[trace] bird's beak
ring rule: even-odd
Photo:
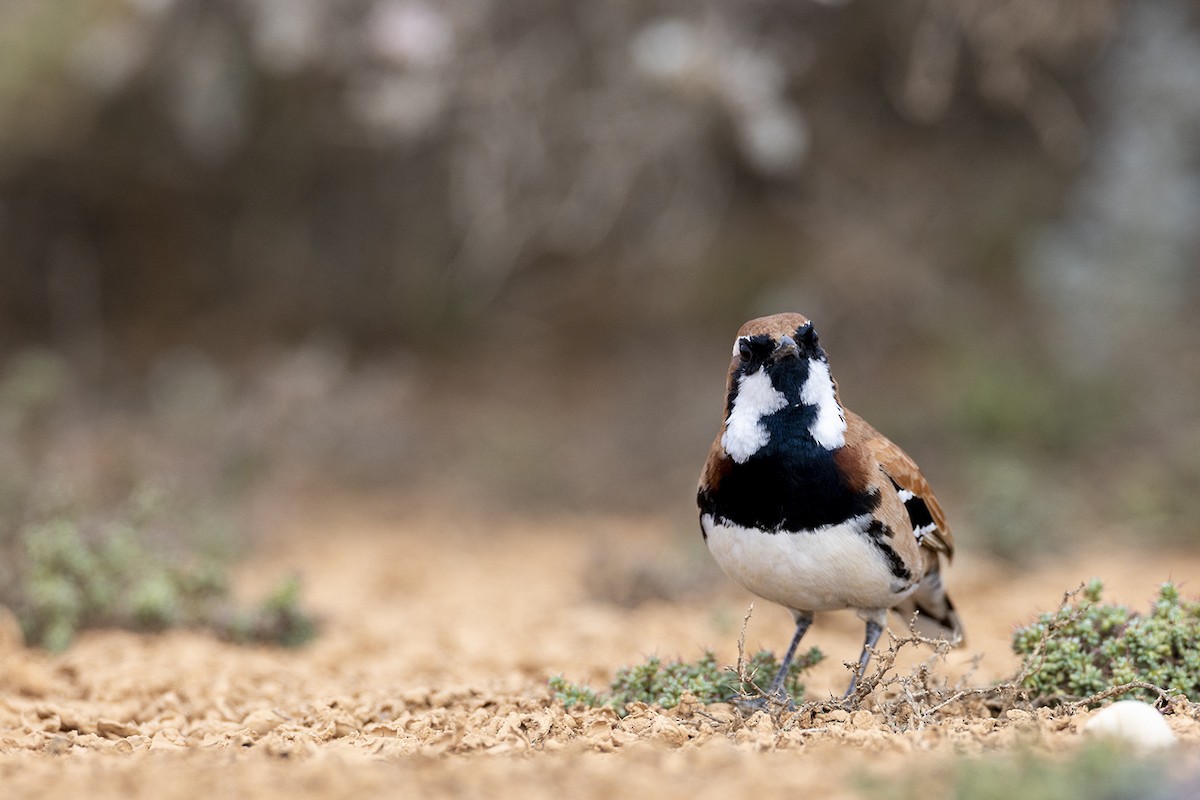
[[[792,337],[785,335],[781,337],[778,345],[773,351],[771,355],[772,360],[778,361],[788,356],[795,357],[799,357],[799,347]]]

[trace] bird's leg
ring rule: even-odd
[[[878,641],[883,630],[883,623],[873,618],[867,618],[866,623],[866,631],[863,649],[859,660],[857,669],[853,674],[850,684],[842,699],[848,699],[855,691],[858,679],[863,675],[870,658],[872,649]]]
[[[794,612],[797,626],[789,647],[765,695],[752,698],[734,698],[733,703],[746,715],[759,711],[770,711],[772,706],[782,707],[786,710],[794,710],[794,704],[784,688],[789,669],[800,641],[813,621],[813,612]]]
[[[789,699],[784,686],[791,665],[800,642],[813,621],[813,612],[794,612],[796,620],[796,629],[789,646],[782,660],[778,671],[772,681],[768,690],[768,696],[783,701]]]

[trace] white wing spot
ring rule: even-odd
[[[931,523],[915,529],[914,531],[914,535],[918,543],[922,542],[925,536],[933,532],[937,529],[937,524]]]
[[[912,491],[905,489],[899,489],[898,494],[899,498],[902,503],[906,503],[913,499],[915,495]]]

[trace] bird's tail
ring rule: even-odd
[[[964,641],[964,630],[959,617],[950,599],[943,586],[937,563],[926,573],[916,591],[892,609],[904,619],[905,626],[916,614],[915,625],[917,633],[930,639],[945,639],[953,645],[961,645]]]

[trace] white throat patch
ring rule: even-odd
[[[816,418],[809,429],[809,433],[817,443],[830,451],[843,446],[845,442],[846,423],[842,409],[837,401],[833,383],[827,363],[823,360],[809,359],[809,375],[801,390],[801,401],[805,404],[817,408]]]
[[[785,407],[787,403],[786,397],[773,386],[769,377],[761,367],[756,372],[738,377],[738,390],[721,439],[721,444],[736,463],[743,463],[767,444],[770,435],[762,419]]]

